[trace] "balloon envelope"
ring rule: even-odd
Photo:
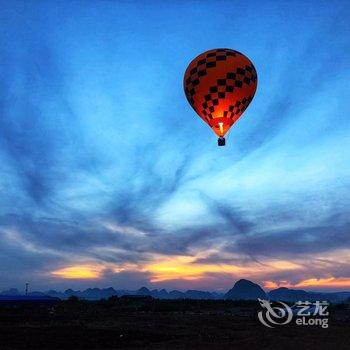
[[[184,88],[187,99],[192,107],[196,112],[212,129],[218,137],[223,137],[229,129],[240,117],[253,99],[257,86],[257,74],[255,68],[250,60],[244,55],[237,51],[229,49],[214,49],[205,52],[196,57],[189,65],[185,72],[184,81]]]

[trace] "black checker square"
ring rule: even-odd
[[[244,77],[243,82],[249,85],[251,81],[251,79],[247,77]]]
[[[212,62],[207,62],[206,64],[206,68],[209,68],[216,67],[216,62],[214,61],[210,61]]]
[[[226,79],[218,79],[217,82],[218,86],[219,85],[225,86],[226,84]]]
[[[199,79],[196,79],[192,82],[193,86],[197,86],[199,83]]]

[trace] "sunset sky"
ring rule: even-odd
[[[247,278],[269,289],[284,286],[315,290],[350,290],[350,37],[350,6],[348,1],[42,1],[2,1],[0,20],[0,290],[15,287],[22,289],[27,281],[36,290],[94,287],[192,289],[226,291],[237,279]],[[187,64],[201,52],[220,47],[236,49],[250,57],[258,72],[258,90],[250,107],[230,132],[226,147],[218,147],[214,133],[197,117],[184,96],[182,81]]]

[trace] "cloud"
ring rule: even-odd
[[[165,175],[157,172],[156,168],[159,158],[157,154],[160,148],[153,146],[142,150],[143,157],[135,160],[134,170],[130,175],[125,186],[121,192],[115,194],[115,200],[108,204],[108,209],[113,217],[121,224],[131,224],[135,227],[148,230],[155,229],[151,222],[155,215],[157,209],[173,196],[186,179],[187,172],[190,165],[190,159],[187,157],[179,161],[179,164],[174,164],[169,174]]]
[[[292,229],[279,232],[257,234],[253,236],[242,237],[237,240],[232,248],[233,250],[242,252],[256,256],[294,256],[311,254],[316,252],[320,253],[337,249],[348,247],[350,243],[349,237],[349,224],[339,227],[332,225]]]
[[[246,216],[243,212],[241,208],[236,208],[231,205],[226,201],[222,200],[220,201],[216,200],[206,197],[206,202],[210,210],[214,215],[223,220],[223,224],[222,228],[227,228],[230,230],[230,234],[234,235],[235,234],[244,234],[249,232],[254,228],[254,223],[248,220]]]
[[[267,89],[259,85],[257,95],[255,99],[259,98],[260,91],[267,102],[263,110],[258,110],[258,114],[254,116],[257,122],[252,121],[252,125],[244,138],[239,139],[243,156],[261,147],[282,132],[290,121],[298,116],[323,89],[329,89],[349,67],[349,62],[345,57],[343,53],[350,49],[345,33],[350,31],[349,22],[344,14],[344,7],[341,11],[321,22],[316,28],[309,38],[303,40],[303,44],[297,47],[288,47],[287,58],[283,56],[283,61],[279,62],[277,58],[268,62],[268,66],[264,63],[270,75],[278,75],[276,93],[271,95]],[[264,82],[273,84],[271,77],[264,77]],[[339,114],[339,110],[335,112]]]
[[[39,207],[53,204],[60,189],[68,183],[73,172],[95,172],[100,162],[86,146],[81,124],[79,118],[71,103],[67,89],[69,85],[69,78],[67,74],[67,66],[58,52],[57,46],[50,36],[50,26],[46,21],[40,22],[31,20],[19,22],[5,16],[4,20],[11,28],[7,33],[2,33],[0,40],[6,43],[5,48],[0,54],[0,60],[2,67],[0,74],[0,153],[4,160],[13,170],[12,177],[18,179],[18,192],[23,191],[26,198],[33,202],[27,205],[35,205]],[[15,36],[16,40],[10,41],[8,36]]]
[[[186,33],[175,9],[164,18],[156,11],[150,16],[137,17],[132,5],[118,4],[87,7],[82,17],[79,6],[48,5],[45,12],[40,4],[25,12],[20,4],[6,6],[3,21],[6,30],[0,34],[3,49],[0,55],[0,242],[0,270],[5,272],[4,285],[23,284],[24,278],[41,285],[68,285],[64,278],[53,277],[50,273],[76,266],[98,266],[98,278],[93,279],[95,284],[150,285],[156,280],[153,268],[165,265],[171,269],[179,256],[188,259],[179,272],[162,281],[168,286],[229,287],[243,273],[262,280],[299,282],[303,280],[347,277],[348,263],[345,253],[337,263],[332,255],[350,246],[346,208],[348,199],[346,146],[347,130],[346,106],[340,107],[348,85],[342,86],[347,65],[349,21],[341,13],[333,18],[323,7],[317,12],[323,23],[305,27],[305,34],[296,48],[294,30],[300,19],[276,28],[280,37],[292,38],[275,43],[274,54],[267,50],[262,54],[247,34],[239,38],[228,24],[232,19],[215,13],[210,29],[202,20],[192,19],[185,23]],[[236,129],[234,140],[224,149],[216,147],[215,140],[186,104],[182,89],[182,73],[188,55],[206,49],[205,45],[222,45],[212,30],[219,27],[231,28],[224,45],[247,45],[256,57],[261,78],[258,93],[252,105],[256,116]],[[261,18],[256,26],[269,37],[274,37],[269,19]],[[186,278],[186,269],[199,272],[192,280]],[[111,21],[119,11],[129,15]],[[190,26],[198,29],[188,36]],[[327,119],[328,108],[335,113]],[[68,20],[71,10],[76,20]],[[195,32],[205,39],[195,39]],[[266,38],[260,47],[270,43]]]

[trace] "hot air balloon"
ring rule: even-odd
[[[186,70],[184,77],[184,88],[186,97],[188,101],[197,114],[205,121],[218,137],[218,146],[225,146],[225,135],[233,124],[239,119],[253,99],[257,86],[257,74],[255,68],[250,60],[240,52],[226,48],[209,50],[196,57],[189,65]]]

